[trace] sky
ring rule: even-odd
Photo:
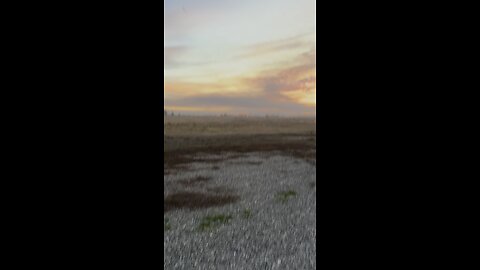
[[[311,116],[315,115],[316,97],[316,12],[315,0],[164,0],[164,102],[166,110],[186,114],[225,114]]]

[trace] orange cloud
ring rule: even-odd
[[[270,54],[286,52],[294,52],[298,53],[299,50],[303,50],[310,47],[313,39],[314,34],[304,34],[281,40],[266,42],[244,47],[241,53],[237,56],[240,58],[251,57],[264,56]]]
[[[165,103],[168,110],[189,112],[234,113],[258,113],[315,114],[316,98],[316,54],[315,45],[307,40],[303,40],[306,36],[301,36],[281,41],[265,43],[249,47],[242,52],[246,55],[250,55],[253,59],[263,57],[273,63],[276,58],[271,55],[277,53],[282,54],[286,52],[289,57],[279,57],[280,61],[273,65],[256,62],[241,62],[232,58],[232,66],[244,64],[248,73],[226,77],[227,73],[209,72],[209,65],[190,67],[188,70],[205,72],[206,76],[195,76],[189,72],[179,73],[175,80],[167,79],[164,85]],[[225,66],[225,71],[229,70],[229,66]]]

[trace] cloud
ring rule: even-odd
[[[165,88],[169,90],[166,94],[166,104],[177,109],[183,108],[190,111],[194,109],[200,111],[215,111],[215,107],[221,112],[256,113],[261,114],[271,112],[289,114],[314,114],[316,100],[316,53],[313,49],[302,53],[291,59],[289,65],[268,69],[249,77],[230,78],[224,81],[218,81],[210,83],[199,83],[178,81],[166,83]],[[236,91],[226,91],[230,88],[238,89]]]
[[[169,102],[167,107],[174,108],[181,110],[203,112],[201,111],[218,112],[243,113],[250,114],[263,114],[267,113],[288,114],[314,114],[314,109],[304,106],[304,105],[287,101],[272,100],[265,97],[253,97],[245,95],[241,96],[230,96],[224,95],[212,94],[210,95],[206,95],[189,97]]]
[[[302,95],[302,93],[309,95],[316,91],[316,64],[315,51],[310,51],[310,52],[302,54],[293,61],[295,63],[300,63],[293,66],[271,70],[259,74],[254,78],[247,79],[249,84],[253,87],[260,88],[268,99],[277,100],[289,100],[293,102],[298,102],[298,95]],[[316,103],[313,100],[309,103]]]
[[[167,1],[164,7],[164,41],[171,42],[189,42],[191,35],[207,27],[212,24],[215,24],[218,19],[225,11],[225,6],[232,6],[222,0],[182,1],[172,0],[174,1]]]
[[[314,41],[313,34],[302,34],[284,39],[267,42],[260,43],[243,47],[240,54],[236,57],[241,58],[256,57],[258,56],[288,51],[296,51],[304,49],[309,47]]]
[[[208,0],[203,1],[183,0],[165,2],[164,25],[164,63],[165,79],[164,88],[166,108],[183,111],[193,111],[253,113],[277,113],[294,114],[305,113],[314,114],[316,93],[316,52],[313,20],[315,13],[312,8],[314,1],[310,0],[301,1],[279,0],[258,1]]]
[[[187,50],[187,48],[182,46],[171,46],[169,47],[164,47],[164,67],[171,67],[178,66],[179,64],[179,57],[181,57]]]

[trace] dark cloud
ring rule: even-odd
[[[252,79],[248,79],[248,83],[254,86],[254,87],[262,89],[265,95],[272,99],[285,99],[285,93],[301,90],[306,92],[315,90],[316,78],[315,72],[316,74],[315,52],[311,52],[300,55],[296,61],[301,62],[298,65],[288,68],[270,71],[263,73]]]
[[[164,68],[168,68],[175,67],[179,65],[179,57],[187,51],[187,47],[177,46],[173,46],[169,47],[164,47]]]
[[[255,98],[244,96],[231,96],[213,94],[209,95],[196,96],[185,98],[175,101],[169,103],[169,105],[176,106],[181,106],[204,107],[219,106],[230,107],[253,108],[264,106],[264,100],[259,98]]]
[[[231,112],[260,114],[269,113],[294,114],[313,113],[315,109],[306,107],[306,106],[288,101],[272,100],[265,96],[258,96],[253,98],[250,96],[230,96],[213,94],[211,95],[195,96],[172,101],[168,102],[168,106],[177,107],[191,107],[208,109],[214,107],[228,107]]]

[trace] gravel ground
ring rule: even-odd
[[[164,218],[170,228],[164,230],[164,269],[316,269],[316,166],[299,159],[285,156],[260,153],[252,153],[244,156],[208,156],[213,160],[190,164],[189,169],[180,174],[164,176],[165,198],[179,192],[194,192],[214,195],[228,194],[240,197],[238,201],[221,206],[191,210],[187,209],[175,209],[164,213]],[[203,230],[199,227],[205,217],[216,215],[231,215],[229,222]],[[201,179],[197,177],[202,177],[202,181],[184,183],[189,179]]]

